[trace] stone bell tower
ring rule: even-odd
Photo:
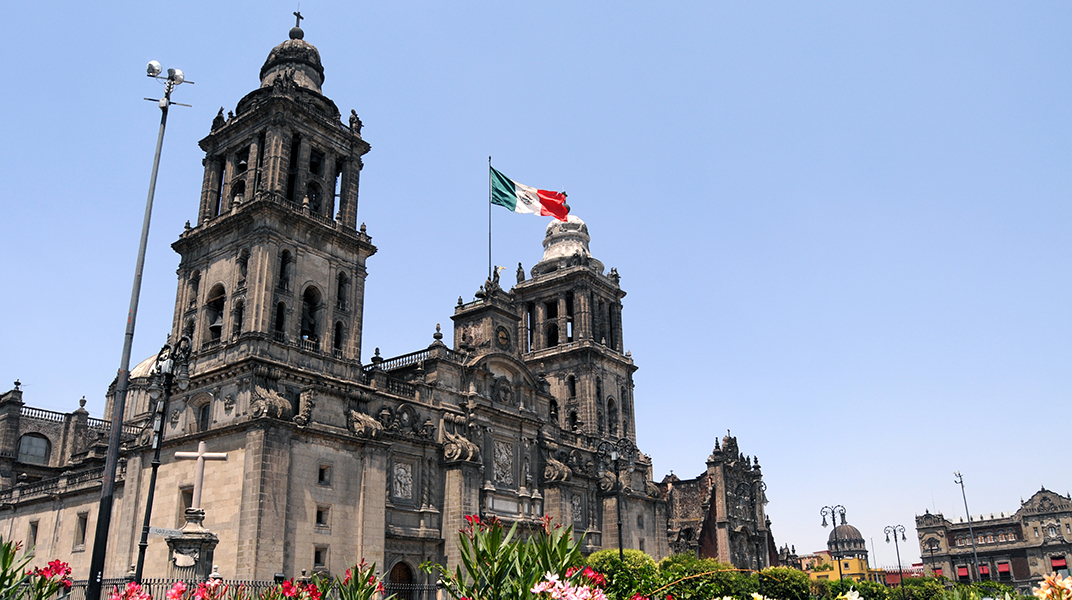
[[[361,339],[366,259],[377,251],[362,227],[357,229],[358,187],[363,155],[371,148],[361,137],[361,123],[353,110],[346,125],[335,103],[320,93],[325,74],[317,49],[303,39],[303,30],[294,26],[287,40],[273,48],[260,71],[260,87],[246,95],[232,112],[221,109],[200,145],[207,155],[196,228],[188,227],[172,247],[181,255],[173,334],[190,336],[195,352],[195,374],[232,364],[244,354],[280,364],[314,369],[328,376],[350,378],[361,357]]]
[[[559,403],[552,416],[563,429],[603,438],[626,437],[635,443],[632,375],[636,368],[631,357],[623,351],[621,301],[626,294],[619,286],[619,275],[614,268],[604,275],[604,264],[592,256],[589,247],[590,238],[587,225],[579,218],[571,214],[566,222],[553,220],[546,229],[543,258],[531,269],[531,278],[526,280],[519,264],[518,282],[514,290],[516,305],[520,312],[517,332],[523,359],[533,371],[545,375],[551,386],[551,392]]]

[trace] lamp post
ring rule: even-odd
[[[833,559],[837,562],[839,575],[839,582],[843,581],[843,577],[840,557],[836,555],[838,554],[840,544],[837,529],[837,517],[840,515],[842,525],[846,525],[846,509],[841,505],[835,505],[831,506],[826,506],[821,509],[821,514],[823,517],[822,527],[827,527],[827,517],[829,516],[833,525],[834,543],[834,548],[831,554]]]
[[[153,456],[142,529],[134,580],[140,584],[142,580],[145,553],[147,549],[151,515],[165,423],[172,385],[176,383],[180,390],[185,390],[189,385],[188,359],[191,349],[191,340],[186,336],[182,336],[178,344],[173,347],[169,342],[164,345],[157,357],[153,370],[152,380],[149,390],[150,398],[155,404],[153,420],[153,436],[152,440]]]
[[[892,532],[897,559],[899,579],[899,584],[902,594],[902,599],[906,600],[905,592],[903,584],[903,571],[899,554],[899,546],[897,537],[898,533],[901,535],[901,541],[906,541],[905,533],[905,529],[902,525],[898,524],[899,525],[887,526],[883,529],[886,536],[886,542],[890,543],[890,535]]]
[[[962,496],[965,508],[972,546],[974,563],[973,567],[973,571],[970,575],[969,580],[974,581],[977,576],[979,568],[976,541],[973,530],[971,518],[966,499],[966,495],[962,476],[960,471],[954,472],[955,482],[959,484],[962,490]]]
[[[100,600],[108,534],[114,500],[114,490],[125,405],[129,380],[130,355],[132,346],[155,189],[168,111],[168,107],[173,103],[170,98],[174,87],[186,81],[180,69],[168,69],[166,78],[161,76],[162,68],[158,62],[152,61],[147,66],[147,76],[164,81],[165,93],[163,98],[156,100],[161,111],[161,119],[143,221],[121,358],[121,364],[117,374],[111,421],[108,449],[102,479],[102,485],[85,600]]]
[[[637,450],[634,444],[627,438],[621,438],[615,443],[608,440],[601,441],[597,449],[597,454],[600,459],[600,472],[605,474],[604,463],[613,463],[616,485],[617,525],[618,530],[619,554],[620,561],[624,562],[622,507],[622,494],[623,487],[621,479],[623,465],[628,473],[634,471],[634,463]]]
[[[758,479],[750,482],[739,482],[735,489],[735,494],[739,498],[745,494],[749,494],[749,504],[751,512],[751,519],[754,519],[753,526],[753,534],[755,549],[756,572],[762,570],[762,563],[760,557],[761,546],[758,532],[759,516],[757,513],[757,500],[766,503],[766,501],[764,493],[767,487],[763,481]]]

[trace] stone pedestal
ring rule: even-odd
[[[190,508],[185,511],[186,522],[181,535],[165,538],[169,549],[169,561],[168,578],[190,581],[203,581],[208,579],[212,572],[214,550],[219,541],[217,536],[203,527],[205,512],[199,508]]]

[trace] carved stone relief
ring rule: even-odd
[[[513,445],[507,442],[496,440],[494,446],[494,475],[496,484],[509,485],[513,484],[512,470],[513,466]]]
[[[398,462],[394,464],[393,475],[393,494],[396,498],[405,499],[412,499],[413,493],[412,487],[413,485],[413,468],[411,464]]]

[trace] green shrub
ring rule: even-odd
[[[905,595],[908,600],[941,600],[946,592],[945,584],[946,578],[924,577],[919,578],[906,578],[903,580]],[[895,600],[900,600],[901,596],[899,590],[891,593],[891,598]]]
[[[853,588],[864,600],[900,600],[898,596],[893,596],[891,589],[879,583],[864,580],[858,581],[854,581],[848,577],[843,580],[831,580],[825,583],[825,598],[833,599]]]
[[[757,574],[759,593],[766,597],[781,600],[808,600],[810,589],[810,580],[807,574],[797,569],[782,567],[770,567]]]
[[[604,590],[608,600],[630,600],[636,592],[646,596],[659,587],[658,570],[654,560],[644,552],[633,549],[624,549],[624,562],[620,561],[618,550],[605,549],[592,553],[587,560],[588,566],[604,575],[606,579]]]
[[[744,599],[750,594],[758,591],[758,581],[747,572],[736,570],[732,565],[724,564],[712,559],[699,558],[689,553],[671,555],[659,563],[659,598],[667,593],[680,600],[720,598],[726,595]]]

